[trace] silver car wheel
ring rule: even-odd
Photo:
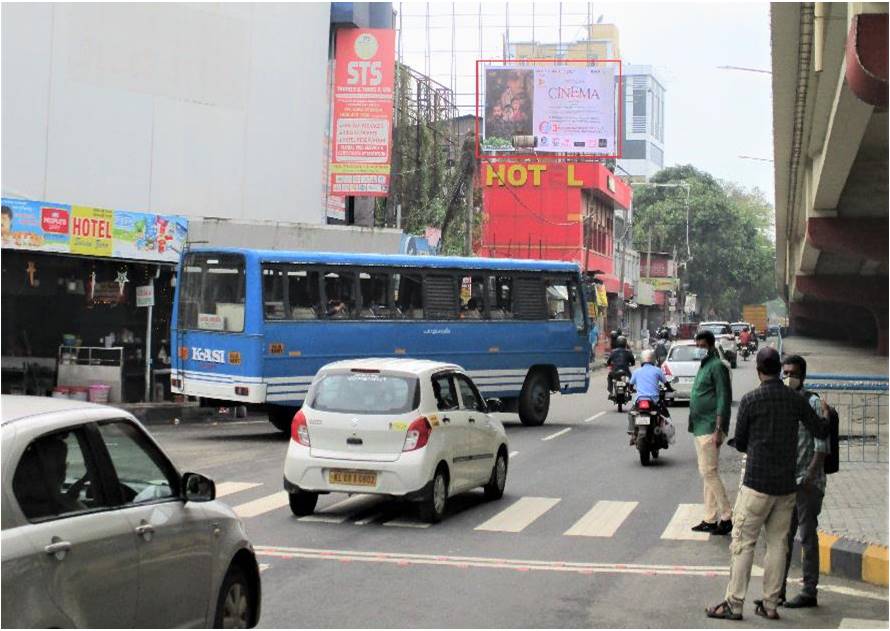
[[[243,629],[248,627],[248,613],[249,607],[248,602],[247,593],[242,584],[236,581],[230,586],[225,598],[223,613],[223,628],[236,628]]]
[[[435,476],[433,492],[433,503],[435,512],[440,515],[444,513],[447,492],[445,478],[440,472]]]

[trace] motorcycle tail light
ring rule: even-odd
[[[651,405],[649,400],[645,399],[641,399],[639,402],[639,409],[642,410],[649,410]]]

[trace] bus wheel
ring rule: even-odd
[[[270,405],[267,409],[268,419],[278,430],[288,435],[291,430],[291,425],[298,408],[292,407]]]
[[[536,370],[527,377],[519,397],[519,416],[522,423],[528,426],[538,426],[543,424],[548,415],[550,399],[550,385],[548,377],[542,370]]]

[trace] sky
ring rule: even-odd
[[[771,78],[769,74],[721,69],[717,66],[734,66],[770,70],[769,3],[634,3],[589,3],[567,2],[506,3],[393,2],[401,28],[402,62],[452,88],[454,78],[458,101],[465,113],[473,112],[476,57],[500,58],[508,23],[511,42],[533,40],[540,42],[559,42],[559,9],[562,4],[562,42],[582,40],[587,16],[619,26],[621,57],[625,63],[653,66],[665,86],[665,165],[691,164],[719,178],[762,190],[769,202],[774,203],[773,162],[743,159],[739,155],[772,160]],[[455,27],[452,48],[452,20]],[[427,30],[427,5],[430,16]]]

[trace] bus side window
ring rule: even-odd
[[[541,276],[522,276],[514,279],[514,318],[525,320],[546,320],[548,316],[547,292],[545,282]]]
[[[487,277],[488,291],[488,299],[491,319],[496,320],[513,319],[513,280],[511,276],[497,275]]]
[[[321,313],[321,304],[319,288],[319,272],[303,270],[293,267],[288,269],[287,276],[287,284],[290,313],[290,319],[297,320],[317,320]]]
[[[262,272],[262,291],[264,310],[264,318],[267,320],[283,320],[287,319],[284,274],[282,267],[264,265]]]
[[[428,274],[424,279],[424,308],[426,319],[433,320],[451,320],[458,318],[459,294],[456,277],[449,274]]]
[[[350,319],[354,317],[356,310],[355,277],[353,272],[339,271],[331,271],[326,273],[324,279],[325,296],[327,301],[326,306],[326,316],[330,319]]]
[[[408,319],[424,319],[423,296],[423,285],[421,276],[414,274],[400,274],[398,277],[398,290],[396,306],[402,317]]]
[[[460,296],[461,306],[460,319],[478,320],[484,318],[484,280],[482,276],[465,276],[460,279]]]
[[[551,279],[546,281],[546,290],[548,319],[553,320],[567,320],[571,319],[571,304],[569,294],[568,287],[565,281]]]
[[[359,313],[360,319],[395,319],[396,317],[391,287],[391,275],[384,272],[376,272],[368,270],[359,274],[361,302]]]

